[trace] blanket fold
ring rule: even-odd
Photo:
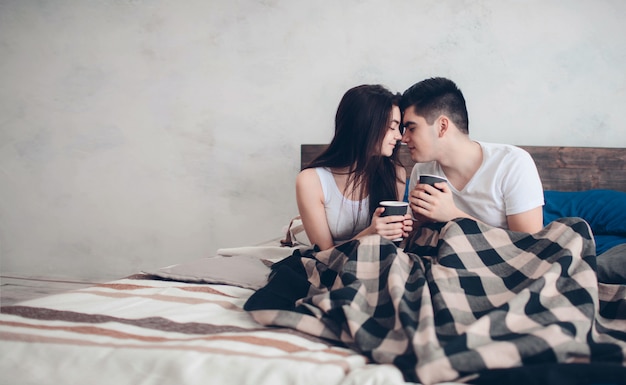
[[[489,370],[555,363],[602,362],[621,370],[626,362],[626,286],[598,283],[593,239],[588,224],[579,218],[564,218],[551,223],[537,234],[518,233],[493,227],[467,219],[426,226],[407,240],[405,251],[379,236],[369,236],[323,251],[312,249],[294,252],[292,256],[272,266],[269,282],[249,299],[244,307],[259,323],[292,328],[320,337],[335,340],[360,352],[376,362],[393,364],[401,369],[407,381],[431,384],[446,381],[462,381]]]

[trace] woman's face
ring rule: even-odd
[[[392,109],[390,122],[385,135],[382,142],[381,151],[382,155],[387,157],[391,156],[396,145],[398,141],[402,139],[402,135],[400,129],[401,114],[398,106],[393,106]]]

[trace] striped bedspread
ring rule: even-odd
[[[3,307],[0,316],[0,385],[53,384],[57,385],[84,384],[146,385],[179,384],[247,384],[262,385],[291,384],[295,385],[318,384],[330,385],[385,384],[405,384],[401,374],[395,366],[374,364],[354,351],[292,329],[264,327],[241,308],[254,291],[235,286],[168,281],[141,274],[97,286]]]
[[[626,378],[626,286],[600,284],[595,273],[594,243],[587,223],[578,218],[564,218],[552,223],[539,233],[531,235],[503,230],[465,219],[426,227],[409,241],[405,252],[390,242],[377,236],[370,236],[324,251],[297,252],[292,256],[274,265],[268,284],[253,295],[245,307],[260,323],[288,327],[316,336],[337,340],[366,355],[376,362],[396,365],[408,380],[430,384],[451,381],[478,383],[623,384]],[[541,381],[499,382],[504,378],[535,378],[541,373],[548,373]],[[526,373],[501,371],[526,367]]]

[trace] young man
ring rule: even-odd
[[[411,173],[409,187],[409,203],[416,219],[443,222],[462,217],[474,219],[490,225],[515,231],[533,233],[543,229],[543,189],[534,161],[526,151],[514,146],[473,141],[469,138],[468,117],[465,100],[459,88],[451,80],[443,78],[432,78],[417,83],[404,92],[400,104],[405,130],[402,141],[407,144],[413,160],[417,162]],[[445,177],[448,181],[435,184],[436,187],[419,183],[420,174],[433,174]]]

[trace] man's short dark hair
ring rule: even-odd
[[[420,116],[424,117],[428,124],[433,124],[436,119],[442,115],[446,115],[457,127],[462,133],[469,134],[469,128],[468,115],[465,100],[461,91],[454,82],[448,79],[440,77],[435,77],[418,82],[406,90],[403,94],[400,103],[400,107],[403,113],[410,107],[414,107],[415,113]]]

